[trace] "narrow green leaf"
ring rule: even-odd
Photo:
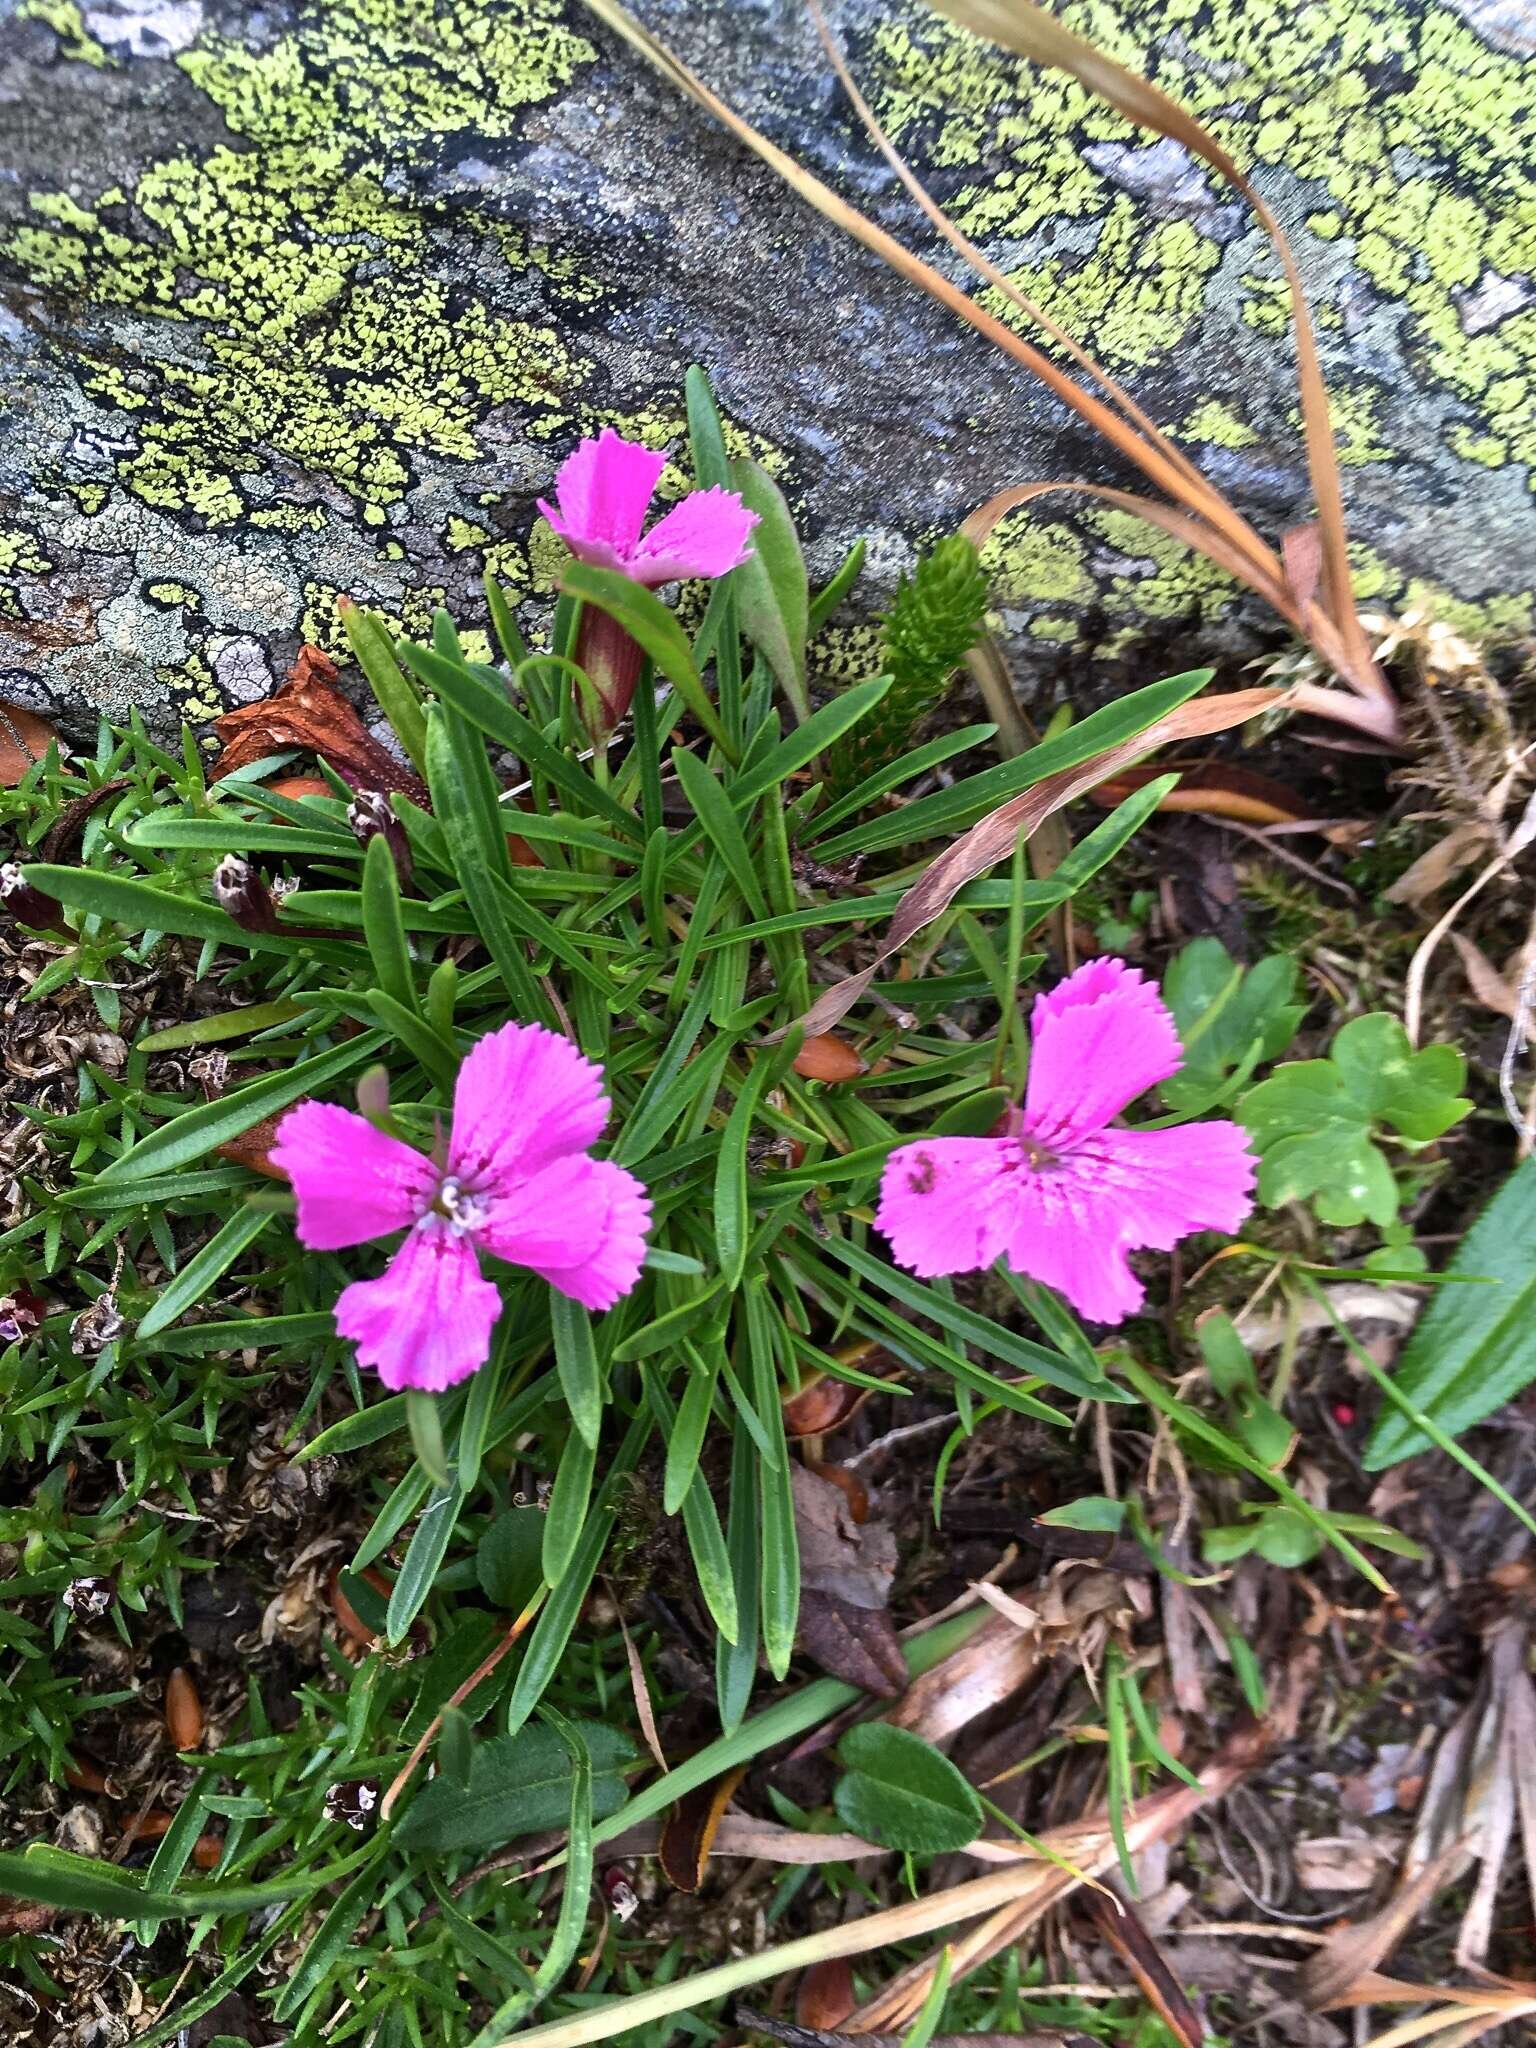
[[[198,1302],[246,1249],[264,1232],[274,1219],[273,1212],[247,1207],[237,1210],[165,1287],[136,1328],[138,1340],[149,1338],[171,1325]]]
[[[761,1610],[764,1646],[771,1673],[782,1681],[793,1655],[798,1620],[801,1586],[798,1536],[794,1514],[790,1463],[785,1436],[771,1308],[765,1279],[757,1278],[747,1289],[747,1325],[752,1394],[759,1422],[778,1450],[777,1462],[765,1462],[762,1474]]]
[[[1026,752],[911,803],[890,816],[878,817],[819,843],[819,857],[830,860],[892,846],[911,846],[938,835],[955,833],[1053,773],[1079,765],[1101,751],[1129,740],[1205,688],[1213,672],[1199,669],[1129,693]]]
[[[545,1517],[542,1557],[545,1581],[552,1587],[558,1587],[578,1550],[586,1525],[596,1458],[596,1442],[590,1442],[577,1430],[573,1430],[562,1450]]]
[[[397,660],[393,638],[377,614],[344,600],[340,606],[340,622],[382,712],[419,776],[426,774],[426,722],[418,694]]]
[[[737,1641],[730,1643],[721,1635],[716,1644],[716,1691],[722,1730],[729,1735],[741,1725],[749,1705],[756,1676],[760,1636],[759,1615],[759,1536],[760,1494],[758,1457],[751,1433],[738,1423],[734,1441],[727,1520],[726,1540],[738,1619]]]
[[[626,1487],[652,1427],[650,1413],[644,1409],[636,1417],[610,1465],[602,1487],[559,1584],[554,1587],[530,1636],[507,1709],[508,1731],[515,1734],[538,1703],[553,1676],[575,1626],[613,1524],[622,1490]]]
[[[136,1041],[136,1049],[146,1052],[164,1052],[251,1035],[316,1014],[313,1005],[288,999],[279,1000],[237,1008],[146,1034]]]
[[[401,1644],[428,1597],[453,1534],[462,1498],[455,1484],[439,1485],[433,1490],[414,1531],[398,1578],[392,1588],[388,1606],[387,1633],[391,1645]]]
[[[684,795],[707,836],[724,863],[740,896],[755,917],[765,919],[769,912],[762,886],[737,813],[718,780],[696,755],[680,747],[672,752],[671,762]]]
[[[401,911],[401,897],[395,858],[382,832],[370,839],[364,856],[361,892],[365,938],[380,988],[405,1010],[418,1010],[410,952]]]
[[[590,1317],[585,1307],[553,1289],[550,1295],[551,1323],[557,1371],[574,1424],[590,1450],[597,1451],[606,1394],[606,1377],[597,1352]]]
[[[170,1172],[198,1158],[308,1094],[318,1093],[340,1077],[364,1065],[388,1043],[387,1033],[371,1031],[311,1059],[265,1075],[245,1087],[184,1112],[125,1150],[99,1175],[100,1184],[114,1184],[145,1175]]]
[[[762,468],[746,457],[731,463],[730,481],[748,508],[759,516],[750,538],[751,556],[733,573],[745,635],[766,660],[800,723],[811,716],[806,683],[806,645],[809,627],[809,590],[806,570],[795,526],[782,492]]]

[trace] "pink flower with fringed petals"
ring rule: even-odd
[[[351,1283],[334,1309],[338,1332],[357,1343],[359,1363],[375,1368],[388,1387],[443,1391],[483,1365],[502,1302],[498,1288],[481,1274],[476,1247],[537,1273],[555,1289],[593,1310],[607,1309],[635,1286],[643,1266],[651,1208],[642,1184],[619,1165],[589,1157],[609,1115],[600,1069],[563,1038],[541,1026],[510,1023],[482,1038],[464,1059],[457,1078],[451,1131],[442,1165],[344,1107],[305,1102],[283,1117],[270,1158],[293,1184],[298,1206],[297,1235],[312,1250],[341,1250],[405,1228],[406,1238],[379,1279]]]
[[[620,573],[647,587],[694,578],[715,578],[739,566],[749,557],[748,537],[758,520],[737,495],[718,486],[689,494],[664,514],[648,532],[643,532],[645,517],[668,456],[605,429],[596,439],[583,439],[556,474],[556,506],[539,499],[539,509],[579,560]]]
[[[1194,1230],[1234,1231],[1250,1211],[1255,1165],[1244,1130],[1222,1119],[1149,1132],[1112,1128],[1112,1119],[1140,1094],[1177,1071],[1184,1061],[1174,1022],[1156,987],[1123,961],[1103,957],[1087,963],[1033,1005],[1031,1057],[1025,1099],[994,1136],[935,1138],[899,1147],[885,1165],[876,1220],[899,1263],[925,1278],[985,1269],[1002,1256],[1013,1271],[1059,1290],[1083,1316],[1100,1323],[1117,1323],[1141,1305],[1145,1291],[1126,1260],[1128,1250],[1167,1249]]]

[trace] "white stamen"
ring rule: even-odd
[[[457,1178],[449,1176],[442,1182],[433,1208],[446,1218],[456,1236],[469,1234],[483,1227],[489,1215],[489,1203],[484,1195],[463,1188]]]

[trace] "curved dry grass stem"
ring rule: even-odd
[[[1269,546],[1093,358],[988,260],[936,206],[884,135],[829,41],[831,57],[876,141],[925,212],[984,279],[1040,325],[1111,395],[1107,405],[964,291],[828,187],[730,107],[617,0],[583,0],[583,5],[768,165],[807,203],[949,309],[1039,380],[1182,510],[1124,493],[1116,502],[1204,553],[1271,605],[1350,687],[1345,692],[1314,688],[1303,707],[1394,745],[1399,731],[1397,703],[1371,656],[1353,604],[1336,456],[1308,309],[1296,264],[1277,222],[1237,166],[1199,124],[1153,88],[1099,53],[1024,0],[953,1],[939,10],[1022,53],[1068,70],[1134,120],[1172,136],[1219,169],[1248,198],[1277,248],[1292,290],[1308,464],[1318,505],[1318,540],[1309,544],[1304,529],[1279,552]],[[1096,487],[1036,484],[1022,489],[1085,488],[1109,495]],[[1318,602],[1311,587],[1321,578],[1326,601]]]
[[[1201,123],[1151,83],[1109,57],[1029,0],[929,0],[929,5],[955,23],[1034,62],[1063,70],[1134,123],[1175,140],[1217,171],[1245,198],[1276,250],[1290,291],[1307,462],[1316,502],[1326,611],[1308,599],[1301,606],[1309,639],[1320,623],[1337,650],[1324,656],[1355,692],[1389,711],[1395,733],[1397,704],[1373,657],[1354,603],[1339,469],[1309,303],[1295,256],[1277,218],[1239,165]]]

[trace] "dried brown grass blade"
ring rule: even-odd
[[[1300,633],[1301,620],[1279,559],[1266,547],[1263,562],[1251,562],[1236,549],[1226,532],[1218,530],[1196,514],[1123,490],[1081,480],[1039,480],[1000,491],[965,519],[961,530],[980,548],[1005,514],[1044,495],[1060,492],[1074,492],[1101,500],[1140,518],[1201,553],[1235,579],[1246,583]]]
[[[938,855],[898,904],[878,951],[862,971],[830,986],[801,1021],[807,1034],[829,1029],[858,1002],[885,962],[947,907],[961,888],[1009,854],[1018,838],[1031,835],[1043,819],[1105,779],[1164,744],[1224,731],[1288,700],[1285,691],[1255,689],[1189,702],[1152,724],[1134,738],[1045,779],[990,813]]]
[[[1056,396],[1176,501],[1187,501],[1189,487],[1187,460],[1164,450],[1130,421],[1095,397],[1003,322],[975,303],[967,294],[828,187],[721,100],[689,68],[615,0],[582,0],[582,4],[645,57],[655,68],[773,168],[796,193],[830,221],[882,257],[899,274],[918,285],[1041,380]],[[1245,524],[1220,500],[1224,513],[1210,513],[1240,527]]]
[[[1029,297],[968,238],[932,198],[894,146],[860,90],[827,23],[819,0],[806,0],[825,51],[868,134],[919,207],[954,249],[1001,295],[1033,321],[1100,386],[1125,415],[1185,477],[1191,495],[1209,503],[1217,515],[1235,519],[1245,526],[1257,555],[1269,552],[1261,540],[1195,466],[1097,359]]]
[[[1461,1844],[1452,1843],[1402,1887],[1379,1912],[1362,1921],[1343,1927],[1305,1963],[1298,1977],[1298,1990],[1306,2003],[1319,2009],[1350,2001],[1351,1991],[1391,1952],[1417,1913],[1466,1863],[1469,1854]]]
[[[1058,1862],[1025,1860],[939,1893],[874,1912],[755,1955],[744,1957],[509,2037],[494,2048],[562,2048],[579,2048],[703,2005],[707,2001],[830,1958],[855,1955],[966,1923],[1003,1908],[1021,1908],[1034,1920],[1077,1882]],[[1241,1729],[1206,1767],[1196,1789],[1179,1785],[1139,1803],[1126,1815],[1126,1836],[1134,1852],[1178,1825],[1207,1800],[1221,1797],[1267,1754],[1278,1729],[1271,1723]],[[1091,1877],[1115,1863],[1117,1854],[1106,1819],[1099,1817],[1046,1833],[1042,1845]],[[866,2020],[854,2014],[860,2031],[882,2022]]]
[[[1207,2031],[1170,1966],[1133,1907],[1114,1893],[1086,1893],[1082,1902],[1090,1920],[1126,1964],[1144,1996],[1184,2048],[1201,2048]]]
[[[1340,640],[1339,674],[1362,696],[1395,713],[1395,701],[1372,656],[1354,604],[1339,469],[1308,300],[1295,257],[1277,219],[1237,163],[1193,116],[1146,80],[1113,60],[1029,0],[928,0],[931,6],[962,27],[1045,66],[1065,71],[1132,121],[1178,142],[1224,176],[1249,203],[1278,253],[1290,289],[1307,459],[1316,502],[1327,618]]]

